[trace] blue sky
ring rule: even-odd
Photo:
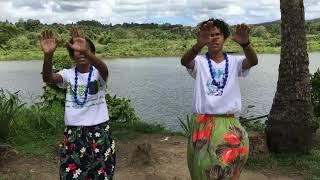
[[[237,0],[0,0],[0,21],[8,20],[12,22],[16,22],[20,19],[38,19],[44,23],[70,23],[82,20],[96,20],[106,24],[116,24],[125,22],[129,23],[133,22],[138,23],[165,23],[189,25],[193,26],[202,21],[212,17],[217,18],[221,18],[231,24],[246,23],[251,24],[272,21],[280,19],[280,0],[257,0],[253,1]],[[306,19],[320,18],[320,0],[304,0]]]

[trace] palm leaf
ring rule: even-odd
[[[184,135],[188,137],[190,137],[192,132],[192,122],[191,117],[190,119],[188,114],[187,117],[186,121],[185,121],[179,117],[178,118],[178,123],[184,132]]]

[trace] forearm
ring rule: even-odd
[[[248,69],[258,64],[258,58],[256,53],[252,46],[250,44],[247,46],[243,47],[244,55],[245,53],[246,60],[243,65],[244,70],[245,69]]]
[[[197,43],[191,48],[183,55],[181,59],[181,63],[182,65],[187,67],[189,68],[193,68],[194,66],[194,60],[196,56],[197,56],[203,47],[203,46]]]
[[[88,51],[84,53],[86,54],[85,55],[93,66],[98,70],[101,77],[105,80],[107,79],[108,75],[108,68],[106,64],[99,58],[94,55],[94,54],[89,51]]]
[[[52,60],[53,54],[44,54],[44,60],[42,72],[42,77],[44,82],[51,82],[52,76]]]

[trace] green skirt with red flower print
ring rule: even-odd
[[[188,149],[187,153],[188,159],[188,166],[192,180],[211,180],[230,179],[234,180],[239,179],[240,174],[248,158],[249,142],[247,133],[241,125],[239,121],[232,116],[216,116],[204,114],[195,114],[192,116],[191,133],[192,133],[188,141]]]
[[[111,136],[108,122],[106,122],[101,124],[93,126],[85,126],[81,127],[73,126],[68,126],[65,128],[64,137],[63,147],[61,149],[60,172],[60,179],[79,179],[83,180],[90,179],[101,180],[99,179],[108,180],[112,180],[115,164],[115,143]]]

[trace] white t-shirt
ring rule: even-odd
[[[189,73],[195,80],[194,93],[193,97],[192,110],[193,113],[202,114],[232,114],[237,113],[241,111],[241,98],[239,82],[239,77],[243,77],[248,74],[249,70],[242,70],[242,63],[245,58],[244,56],[237,56],[227,55],[228,59],[229,68],[228,69],[228,76],[225,87],[222,89],[216,88],[218,87],[212,84],[212,80],[209,67],[208,62],[205,55],[198,55],[195,59],[195,64],[194,69],[187,69]],[[223,84],[223,78],[225,74],[225,70],[226,60],[225,60],[218,64],[211,59],[211,63],[214,71],[214,77],[217,82]],[[221,90],[223,91],[221,95]]]
[[[106,83],[100,75],[97,69],[94,66],[90,82],[92,84],[89,86],[87,99],[84,105],[78,105],[75,101],[73,91],[74,91],[75,77],[75,67],[74,67],[70,69],[64,69],[58,72],[63,78],[63,83],[57,85],[58,87],[67,89],[66,98],[65,109],[65,113],[64,117],[65,125],[74,126],[91,126],[99,124],[105,122],[109,120],[108,110],[105,98],[106,88]],[[77,97],[79,103],[83,102],[85,95],[84,96],[85,89],[87,85],[89,73],[82,73],[78,72],[77,75],[78,76]]]

